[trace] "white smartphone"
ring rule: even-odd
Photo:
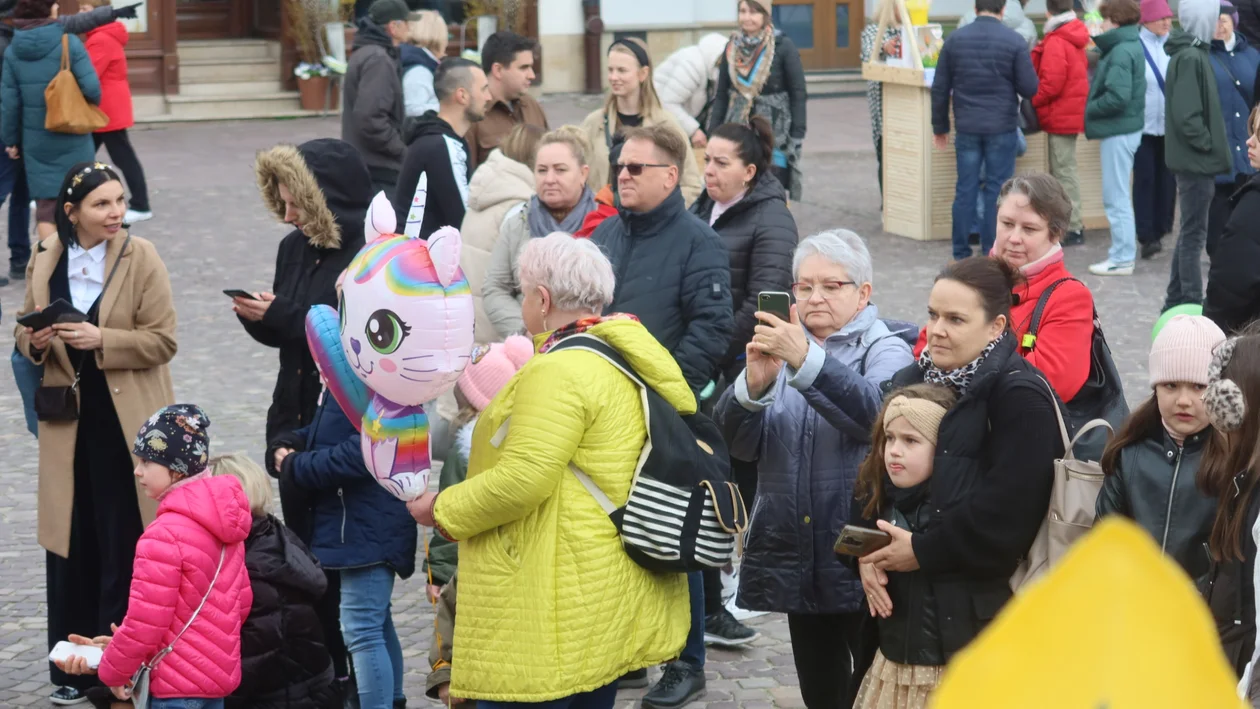
[[[61,641],[56,644],[49,656],[49,661],[65,661],[74,656],[81,657],[87,660],[89,668],[97,669],[103,656],[103,650],[99,647],[88,645],[79,645],[66,641]]]

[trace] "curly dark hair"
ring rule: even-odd
[[[18,0],[13,15],[15,19],[24,20],[28,20],[47,19],[51,17],[53,4],[56,4],[56,0]]]

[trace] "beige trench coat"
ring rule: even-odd
[[[102,335],[102,348],[96,352],[96,365],[103,370],[129,450],[131,438],[148,418],[164,406],[174,403],[173,385],[167,366],[176,353],[176,317],[167,270],[152,243],[133,236],[111,283],[102,296],[99,317]],[[65,558],[69,555],[74,486],[73,468],[78,422],[39,422],[38,541],[47,550]],[[21,315],[49,305],[49,282],[65,248],[55,235],[39,243],[27,267],[26,293]],[[55,337],[40,360],[31,360],[45,365],[44,386],[70,386],[75,376],[63,342]],[[108,242],[105,263],[106,277],[120,257],[125,236],[122,232]],[[147,525],[155,515],[157,505],[136,487],[143,522]],[[20,325],[15,332],[19,352],[31,359],[30,339]]]

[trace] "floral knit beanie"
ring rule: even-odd
[[[190,404],[175,404],[163,408],[149,418],[139,431],[133,445],[133,453],[137,458],[168,467],[177,480],[199,474],[206,469],[209,457],[209,438],[206,430],[210,424],[210,419],[200,407]]]

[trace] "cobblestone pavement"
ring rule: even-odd
[[[156,243],[170,271],[178,308],[180,352],[172,365],[178,399],[203,404],[215,421],[212,429],[215,451],[245,450],[262,457],[261,432],[276,368],[276,353],[252,343],[233,318],[223,288],[265,289],[270,283],[277,241],[287,231],[262,208],[251,168],[253,152],[271,145],[339,134],[337,118],[290,121],[169,125],[134,132],[133,140],[145,166],[157,217],[135,231]],[[881,233],[874,158],[864,98],[811,101],[804,200],[792,206],[804,235],[829,227],[849,227],[868,238],[876,267],[876,301],[886,316],[922,320],[931,279],[950,254],[946,242],[920,243]],[[37,446],[25,429],[10,368],[0,367],[0,562],[0,707],[47,706],[43,552],[35,542]],[[1149,330],[1161,301],[1168,270],[1167,252],[1151,262],[1140,262],[1135,277],[1106,279],[1088,275],[1086,265],[1105,257],[1107,234],[1090,233],[1087,246],[1069,251],[1068,264],[1092,289],[1132,400],[1142,397]],[[802,706],[784,618],[772,615],[752,620],[763,636],[743,651],[710,651],[706,704],[717,709]],[[420,705],[433,617],[418,577],[396,587],[394,613],[407,663],[406,688],[413,705]],[[599,103],[593,98],[545,100],[553,125],[576,121]],[[6,332],[23,295],[19,283],[0,290]],[[620,705],[630,706],[642,692],[622,692]]]

